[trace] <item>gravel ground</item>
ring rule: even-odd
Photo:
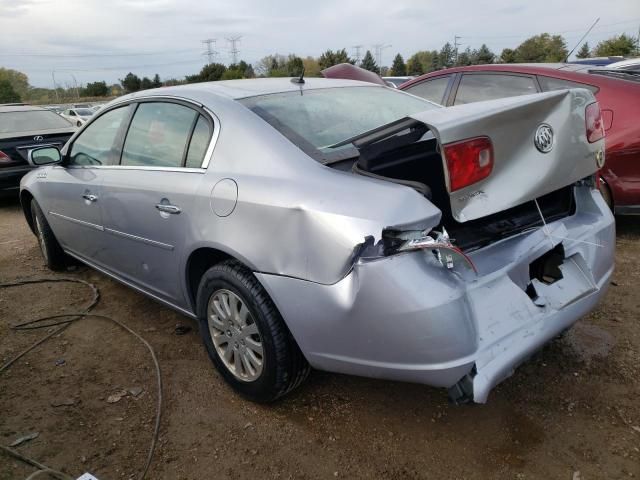
[[[211,366],[192,321],[86,267],[56,275],[44,269],[35,237],[29,232],[17,201],[0,201],[0,282],[37,277],[73,277],[96,283],[102,296],[94,312],[116,317],[144,336],[156,349],[162,369],[165,401],[158,447],[148,479],[295,479],[348,478],[358,479],[533,478],[577,480],[640,477],[640,289],[640,223],[637,218],[618,218],[617,269],[605,302],[567,334],[549,344],[492,393],[486,406],[450,406],[444,391],[427,387],[314,372],[300,390],[270,406],[254,405],[234,395]],[[9,445],[19,438],[37,432],[38,436],[15,449],[51,467],[79,476],[85,470],[103,479],[136,478],[144,464],[153,429],[156,397],[154,369],[147,350],[132,336],[105,320],[82,319],[26,356],[0,376],[0,444]],[[80,310],[92,299],[90,289],[78,284],[46,284],[0,290],[0,363],[4,363],[47,332],[13,332],[8,325],[48,314]],[[23,479],[34,470],[0,452],[0,479]],[[174,333],[177,324],[193,327],[189,333],[179,336]]]

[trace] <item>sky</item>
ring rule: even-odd
[[[238,44],[239,58],[252,64],[272,53],[319,56],[324,50],[345,48],[354,56],[354,45],[363,45],[362,52],[378,44],[389,45],[383,50],[382,65],[389,65],[397,52],[406,58],[416,51],[439,49],[459,35],[460,48],[477,48],[484,42],[497,54],[504,48],[514,48],[529,36],[544,32],[562,34],[571,49],[598,16],[601,20],[586,39],[592,47],[599,41],[623,32],[636,36],[640,27],[640,0],[634,0],[540,0],[518,1],[496,0],[452,0],[438,2],[422,0],[119,0],[0,0],[0,66],[19,70],[27,74],[32,85],[52,88],[54,76],[58,85],[67,86],[101,80],[114,83],[131,71],[142,77],[158,73],[162,79],[183,77],[197,72],[206,62],[204,39],[217,39],[215,60],[227,64],[231,61],[230,46],[227,38],[242,36]]]

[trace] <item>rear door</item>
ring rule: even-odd
[[[114,273],[167,301],[182,306],[186,305],[182,288],[184,281],[180,267],[184,249],[184,240],[192,226],[191,217],[195,214],[192,210],[194,194],[203,177],[203,161],[213,133],[213,120],[197,106],[182,102],[155,99],[142,101],[138,104],[124,141],[120,164],[102,171],[103,176],[101,205],[106,241],[104,253],[105,261]]]
[[[39,183],[43,199],[47,200],[46,205],[40,205],[47,210],[48,219],[58,239],[64,248],[81,257],[100,263],[100,256],[103,246],[103,228],[100,210],[101,194],[101,168],[111,164],[118,159],[119,146],[130,112],[129,107],[125,106],[107,112],[98,118],[74,139],[72,144],[68,146],[63,165],[46,168],[46,181]]]

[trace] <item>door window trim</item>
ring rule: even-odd
[[[100,111],[98,115],[93,116],[81,130],[77,132],[68,144],[65,153],[70,150],[77,137],[96,120],[105,114],[118,108],[133,104],[134,108],[130,112],[129,116],[123,123],[117,137],[117,149],[119,156],[119,163],[112,165],[68,165],[64,168],[136,170],[151,171],[163,171],[204,174],[207,170],[219,137],[221,126],[219,117],[208,108],[200,103],[190,99],[177,96],[163,95],[153,95],[137,98],[121,100]],[[209,144],[200,167],[172,167],[121,165],[121,158],[127,133],[139,104],[144,103],[157,103],[159,102],[181,104],[192,109],[206,119],[210,127],[211,135]],[[189,142],[187,142],[187,149],[191,142],[191,137],[199,116],[197,115],[190,132]]]

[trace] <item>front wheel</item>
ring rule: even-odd
[[[31,200],[31,211],[35,233],[37,237],[43,258],[48,268],[55,271],[63,270],[68,265],[68,259],[54,235],[41,209],[35,200]]]
[[[269,402],[281,397],[301,384],[310,371],[310,367],[270,298],[251,271],[235,260],[228,260],[214,266],[205,273],[200,284],[197,297],[197,308],[201,335],[210,358],[220,373],[233,388],[248,399],[259,402]]]

